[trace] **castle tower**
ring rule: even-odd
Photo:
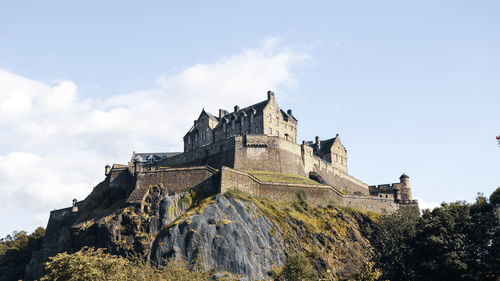
[[[403,173],[400,177],[400,183],[402,184],[401,193],[401,200],[404,201],[409,201],[413,200],[412,197],[410,186],[409,176]]]
[[[111,169],[111,167],[108,163],[105,167],[105,176],[106,176],[110,173]]]

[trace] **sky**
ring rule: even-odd
[[[495,138],[500,132],[500,1],[488,1],[216,1],[18,1],[2,0],[0,7],[0,238],[15,230],[33,231],[38,225],[45,227],[51,210],[70,206],[73,198],[84,199],[104,177],[104,165],[128,162],[133,152],[182,151],[182,137],[203,108],[216,115],[219,108],[231,109],[235,105],[246,106],[266,99],[266,91],[273,90],[282,109],[291,108],[299,121],[298,141],[332,138],[337,132],[348,151],[348,173],[371,185],[397,182],[403,172],[410,176],[413,196],[419,199],[421,207],[434,207],[440,203],[461,200],[473,202],[478,192],[488,195],[500,185],[500,148]]]

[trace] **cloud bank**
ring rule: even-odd
[[[427,209],[433,210],[433,209],[441,206],[441,204],[437,202],[427,202],[421,198],[419,197],[415,197],[413,198],[418,200],[419,207],[421,211]]]
[[[309,58],[307,54],[299,50],[280,47],[275,39],[270,39],[257,48],[249,49],[209,64],[198,64],[187,68],[176,75],[159,77],[155,88],[136,92],[95,99],[86,98],[84,93],[79,93],[77,85],[71,81],[60,81],[52,86],[0,69],[0,192],[0,215],[3,219],[0,230],[2,236],[14,230],[31,230],[40,225],[45,226],[50,210],[70,205],[73,198],[83,199],[103,177],[105,163],[126,162],[132,151],[165,151],[182,150],[181,139],[203,107],[215,114],[219,107],[229,109],[237,104],[244,105],[263,100],[268,89],[275,89],[283,98],[282,88],[294,83],[294,68]]]

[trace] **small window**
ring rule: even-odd
[[[268,119],[269,119],[269,123],[273,122],[272,121],[272,117],[271,114],[269,114]]]
[[[234,131],[235,127],[235,120],[233,119],[231,125],[231,127]]]
[[[279,138],[279,131],[276,131],[276,134]]]
[[[255,129],[255,134],[259,134],[259,129],[257,126]]]
[[[190,143],[191,145],[191,137],[188,137],[187,141],[189,145]]]
[[[338,155],[336,153],[335,157],[336,155],[336,162],[338,162]]]
[[[195,134],[195,136],[194,141],[197,142],[198,142],[198,134]]]
[[[279,125],[279,117],[276,117],[276,125]]]
[[[227,124],[225,123],[223,123],[223,131],[226,132],[227,132]]]
[[[254,122],[254,116],[253,112],[250,116],[250,123],[253,124]]]
[[[241,120],[241,127],[244,127],[245,123],[245,117],[242,117]]]
[[[272,135],[272,128],[269,128],[269,135]]]

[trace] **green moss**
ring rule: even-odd
[[[233,223],[234,221],[227,219],[222,219],[215,225],[217,226],[226,225],[230,223]]]
[[[244,171],[261,181],[267,182],[290,183],[299,184],[303,184],[318,185],[318,182],[312,180],[308,178],[297,175],[284,173],[265,171]]]
[[[215,203],[215,201],[213,201],[214,196],[212,196],[202,200],[197,204],[193,205],[189,210],[184,213],[171,223],[167,225],[164,229],[167,229],[174,225],[176,225],[185,220],[191,216],[197,213],[202,213],[205,208],[210,204]]]
[[[269,219],[279,226],[287,254],[298,252],[306,253],[309,260],[314,264],[317,269],[321,268],[335,272],[344,267],[355,267],[357,262],[366,261],[370,255],[367,241],[365,246],[358,246],[363,243],[353,236],[353,231],[357,231],[358,218],[370,220],[371,214],[366,212],[358,213],[354,210],[347,212],[341,208],[332,206],[328,207],[314,207],[307,204],[301,194],[297,194],[295,199],[291,201],[272,201],[266,198],[256,197],[237,189],[232,189],[224,193],[224,197],[238,199],[251,202]],[[277,230],[275,225],[269,231],[270,235],[276,235]]]

